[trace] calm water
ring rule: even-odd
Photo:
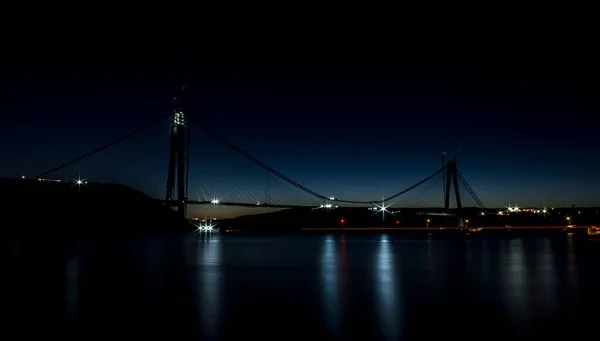
[[[433,337],[459,337],[463,339],[494,339],[568,336],[589,338],[599,314],[600,243],[574,237],[540,238],[437,239],[393,235],[231,236],[213,234],[203,236],[91,241],[74,244],[36,241],[23,242],[19,245],[3,241],[2,325],[5,333],[72,336],[76,338],[133,336],[208,339],[258,338],[265,339],[425,339]]]

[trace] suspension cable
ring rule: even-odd
[[[389,197],[384,199],[383,201],[388,201],[393,199],[410,191],[418,187],[431,179],[439,174],[443,171],[443,168],[441,168],[436,171],[427,177],[413,185],[409,187],[404,190],[397,193]]]
[[[63,164],[43,173],[36,178],[44,178],[48,176],[48,175],[73,164],[95,154],[114,145],[127,139],[135,135],[140,132],[145,130],[153,126],[159,122],[167,118],[172,117],[171,113],[150,122],[146,124],[132,132],[128,134],[118,138],[102,146],[82,155],[77,157],[70,161]]]
[[[332,200],[330,198],[320,194],[300,184],[272,168],[254,157],[240,148],[224,137],[214,131],[202,123],[189,116],[188,115],[188,120],[196,125],[210,135],[223,143],[231,149],[243,156],[267,171],[299,189],[320,199],[343,203],[362,204],[376,204],[391,200],[412,190],[421,185],[442,172],[443,168],[438,170],[422,180],[411,186],[391,196],[380,200],[363,201],[336,199]]]
[[[327,200],[328,198],[318,193],[313,191],[306,187],[296,182],[288,177],[268,166],[249,154],[238,147],[231,142],[203,124],[197,121],[193,117],[188,117],[188,120],[198,126],[207,133],[222,142],[230,148],[248,159],[254,163],[285,181],[298,188],[318,198]]]

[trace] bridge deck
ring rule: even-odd
[[[373,231],[377,230],[379,231],[383,230],[388,231],[428,231],[433,232],[451,230],[457,231],[471,229],[477,229],[481,227],[474,226],[472,227],[443,227],[445,228],[433,227],[429,228],[423,227],[376,227],[354,228],[305,228],[301,230],[306,231]],[[482,228],[482,231],[489,230],[543,230],[554,229],[561,230],[567,228],[564,226],[512,226],[509,228],[505,226],[489,226]],[[586,226],[569,227],[569,230],[574,229],[580,230],[589,228]]]

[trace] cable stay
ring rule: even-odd
[[[467,189],[469,193],[474,199],[480,207],[481,208],[485,208],[485,206],[479,198],[471,187],[466,180],[458,170],[457,169],[457,174],[459,178],[462,183]]]
[[[150,122],[146,124],[132,132],[128,134],[118,138],[104,145],[63,164],[43,173],[36,178],[44,178],[53,173],[61,169],[71,165],[75,163],[93,155],[118,143],[123,141],[153,126],[163,120],[172,117],[171,113]]]
[[[466,180],[458,170],[456,170],[458,177],[469,193],[480,207],[481,208],[485,208],[485,206],[467,182]]]

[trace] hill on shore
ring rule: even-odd
[[[459,216],[471,226],[483,227],[488,226],[553,226],[566,225],[565,216],[571,216],[574,223],[581,226],[596,225],[600,222],[600,209],[591,207],[583,208],[559,208],[550,211],[546,214],[537,214],[533,212],[521,212],[517,214],[503,215],[496,214],[501,209],[468,207],[464,207],[460,212],[456,209],[449,209],[450,216],[443,216],[444,209],[440,207],[423,207],[419,208],[403,207],[390,207],[385,214],[371,210],[367,207],[360,208],[354,207],[340,207],[333,209],[293,208],[270,213],[243,216],[232,219],[220,221],[218,227],[222,229],[253,232],[273,232],[296,231],[306,228],[334,228],[338,227],[357,228],[383,228],[424,227],[428,225],[430,228],[459,226]]]
[[[80,186],[72,183],[34,180],[0,178],[0,214],[2,221],[2,233],[25,235],[88,234],[165,233],[191,231],[190,225],[165,206],[141,192],[124,185],[89,183]]]

